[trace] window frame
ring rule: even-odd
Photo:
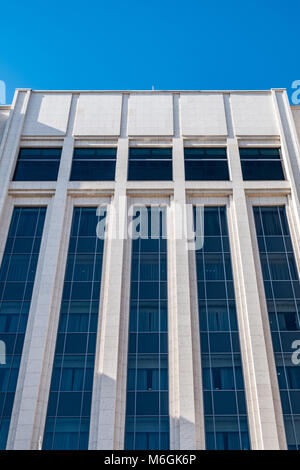
[[[248,146],[244,146],[240,145],[239,148],[240,161],[243,181],[286,181],[287,177],[286,173],[283,159],[281,146],[253,146],[255,145]],[[280,162],[282,174],[283,178],[271,179],[251,179],[245,178],[244,173],[243,166],[243,162]],[[279,158],[243,158],[241,155],[241,150],[256,150],[260,153],[261,150],[278,150]]]
[[[147,146],[143,147],[129,146],[128,151],[128,158],[127,177],[127,181],[174,181],[173,176],[173,148],[172,144],[167,146]],[[129,175],[131,170],[130,167],[131,162],[150,162],[154,163],[165,162],[171,162],[171,173],[170,178],[166,179],[164,178],[156,179],[158,178],[142,179],[133,178]],[[131,156],[131,150],[143,151],[148,150],[151,156],[153,150],[170,150],[170,156],[163,158],[147,158],[147,156],[143,156],[137,157]]]
[[[117,152],[117,147],[113,146],[105,147],[107,146],[87,147],[75,146],[73,150],[71,170],[69,180],[70,182],[83,181],[115,181],[116,174]],[[86,179],[80,178],[80,179],[72,177],[72,174],[74,170],[74,162],[98,163],[107,162],[113,163],[114,169],[113,167],[114,177],[112,178],[98,179]],[[97,158],[96,151],[99,150],[115,150],[115,156],[110,158],[108,157],[102,158],[101,156]],[[95,157],[91,158],[76,156],[76,150],[94,150],[95,152],[94,156]]]
[[[185,181],[231,181],[231,177],[230,172],[228,155],[227,150],[227,146],[220,146],[194,146],[196,147],[190,146],[184,146],[184,159],[185,177]],[[186,162],[226,162],[227,166],[226,168],[228,177],[224,179],[223,178],[215,179],[203,179],[187,178]],[[222,149],[225,151],[225,157],[221,158],[222,157],[216,158],[206,158],[206,150],[219,150]],[[185,151],[187,149],[203,150],[204,152],[203,158],[197,157],[199,158],[193,158],[186,156]]]
[[[12,178],[12,182],[22,182],[26,181],[30,182],[35,181],[43,181],[50,182],[57,181],[60,167],[63,145],[59,146],[54,146],[52,147],[48,146],[44,147],[40,146],[35,147],[31,146],[30,147],[22,146],[19,149],[18,156],[15,165]],[[31,179],[16,178],[19,166],[19,163],[27,163],[25,162],[36,163],[52,163],[56,162],[58,164],[56,178],[54,179],[43,179],[39,178]],[[41,158],[20,158],[23,150],[47,151],[48,150],[60,150],[60,155],[56,158],[43,158],[42,153],[40,156]]]

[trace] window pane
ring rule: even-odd
[[[61,148],[51,149],[45,149],[41,148],[31,149],[20,149],[13,180],[26,181],[53,181],[57,180],[58,173],[61,155]]]
[[[284,176],[282,166],[280,161],[242,161],[242,165],[243,179],[246,180],[284,180]]]
[[[115,169],[116,161],[94,161],[96,160],[89,161],[78,160],[73,161],[70,179],[72,181],[113,181],[115,178]]]
[[[284,180],[284,175],[281,162],[280,149],[276,148],[240,148],[240,154],[243,176],[244,180]]]
[[[158,148],[152,147],[154,148],[130,148],[129,151],[129,160],[142,159],[142,160],[149,159],[153,160],[158,159],[172,159],[172,148]]]
[[[113,181],[115,177],[116,155],[117,149],[115,148],[93,148],[74,148],[73,160],[70,179],[72,181]]]
[[[129,161],[128,180],[172,180],[172,161],[163,160],[157,161],[152,161],[147,160],[143,161]]]
[[[229,176],[228,167],[227,161],[219,161],[215,160],[213,161],[185,161],[185,176],[186,180],[229,180]]]

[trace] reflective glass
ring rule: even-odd
[[[113,181],[115,177],[116,158],[117,150],[116,148],[75,148],[74,150],[70,181]]]
[[[56,181],[58,174],[62,148],[20,148],[19,154],[14,175],[13,180],[18,181]]]
[[[167,269],[166,246],[162,235],[154,239],[148,238],[133,240],[133,246],[131,276],[131,290],[129,336],[127,386],[126,422],[125,431],[125,449],[169,449],[168,373],[168,344],[167,321]],[[166,222],[166,211],[162,208],[162,225]],[[146,228],[148,237],[150,237],[151,223]],[[145,223],[150,220],[150,206],[147,210],[148,216]]]
[[[5,449],[12,410],[24,340],[31,300],[31,296],[35,277],[42,232],[47,208],[41,207],[16,207],[13,212],[7,241],[0,270],[0,339],[5,346],[5,364],[0,363],[0,448]]]
[[[300,366],[297,362],[297,344],[300,344],[300,286],[297,268],[290,238],[288,223],[284,206],[259,206],[253,208],[263,277],[271,332],[276,366],[286,433],[288,449],[300,449],[300,406]]]
[[[91,406],[98,317],[102,265],[103,239],[97,239],[96,230],[97,225],[100,220],[96,213],[97,208],[74,208],[66,270],[63,295],[50,390],[43,445],[44,449],[78,450],[88,448],[89,429]],[[84,242],[88,239],[88,245]],[[93,245],[94,251],[90,250]]]
[[[128,180],[172,180],[172,148],[129,148]]]
[[[244,180],[285,180],[282,166],[280,148],[240,148],[240,155],[243,177]]]
[[[184,148],[185,174],[185,180],[229,180],[229,174],[227,158],[226,148],[208,148],[205,147],[201,148]]]
[[[205,424],[206,448],[218,450],[225,449],[250,449],[245,392],[235,301],[226,216],[226,207],[204,207],[204,246],[195,252],[198,286],[198,301],[203,389]]]

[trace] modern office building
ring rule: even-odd
[[[300,106],[290,106],[285,90],[251,91],[39,91],[17,89],[11,106],[0,106],[0,449],[300,449]]]

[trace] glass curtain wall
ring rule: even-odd
[[[0,345],[2,350],[0,365],[0,449],[5,449],[6,445],[17,383],[27,323],[39,254],[46,211],[46,207],[15,207],[13,213],[0,271]]]
[[[300,315],[300,288],[299,277],[294,254],[285,210],[285,206],[254,207],[254,213],[258,244],[271,332],[279,387],[288,448],[294,450],[300,450]]]
[[[101,217],[96,214],[97,208],[77,207],[74,210],[65,276],[56,346],[43,444],[43,449],[58,449],[67,450],[88,449],[90,419],[96,343],[104,240],[97,237],[96,228]]]
[[[157,450],[169,448],[169,416],[168,393],[168,347],[167,294],[167,242],[163,231],[166,221],[166,211],[160,208],[146,207],[136,211],[136,216],[140,217],[139,230],[144,233],[132,242],[132,257],[129,337],[127,388],[126,424],[125,431],[125,449]],[[152,230],[155,225],[159,230]]]
[[[236,310],[230,252],[230,248],[225,206],[204,208],[204,245],[196,251],[196,262],[201,353],[203,388],[206,448],[217,450],[249,449],[250,447],[245,393]],[[198,220],[195,206],[194,211],[194,221]],[[197,232],[199,228],[195,227]]]

